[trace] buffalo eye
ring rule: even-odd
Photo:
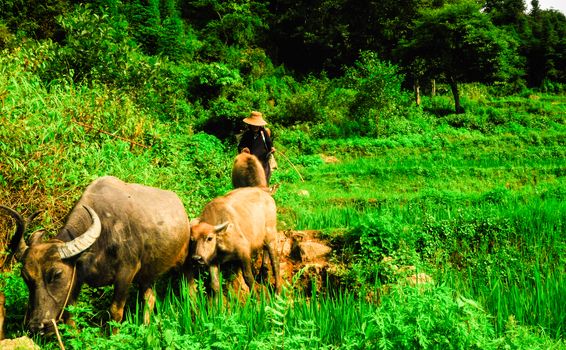
[[[213,237],[212,236],[208,236],[207,238],[207,242],[209,242],[213,240]]]
[[[52,283],[61,278],[63,271],[60,269],[53,269],[49,270],[46,276],[47,283]]]

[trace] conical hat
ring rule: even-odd
[[[243,119],[244,122],[250,125],[259,126],[263,126],[267,125],[267,122],[263,119],[262,114],[262,113],[256,111],[252,111],[249,117]]]

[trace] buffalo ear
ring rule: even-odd
[[[190,223],[190,227],[192,227],[198,225],[200,222],[200,218],[195,218],[191,220]]]
[[[31,246],[41,242],[45,233],[45,230],[38,230],[31,234],[31,235],[29,239],[30,245]]]

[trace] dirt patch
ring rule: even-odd
[[[285,284],[291,285],[308,293],[312,292],[312,288],[321,289],[329,278],[329,273],[332,269],[331,265],[328,258],[333,250],[329,243],[320,237],[320,232],[312,230],[300,231],[295,231],[289,230],[287,231],[279,232],[279,239],[281,274]]]
[[[321,156],[322,160],[326,163],[338,163],[339,161],[338,157],[332,156],[321,154]]]

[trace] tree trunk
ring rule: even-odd
[[[460,103],[460,99],[458,87],[456,82],[453,77],[449,77],[449,83],[453,94],[455,106],[455,113],[460,114],[464,113],[464,109],[462,107]]]
[[[436,94],[436,86],[435,79],[432,79],[431,82],[431,95],[433,98]]]
[[[420,85],[420,84],[418,79],[417,78],[414,82],[414,89],[416,105],[419,106],[421,105]]]

